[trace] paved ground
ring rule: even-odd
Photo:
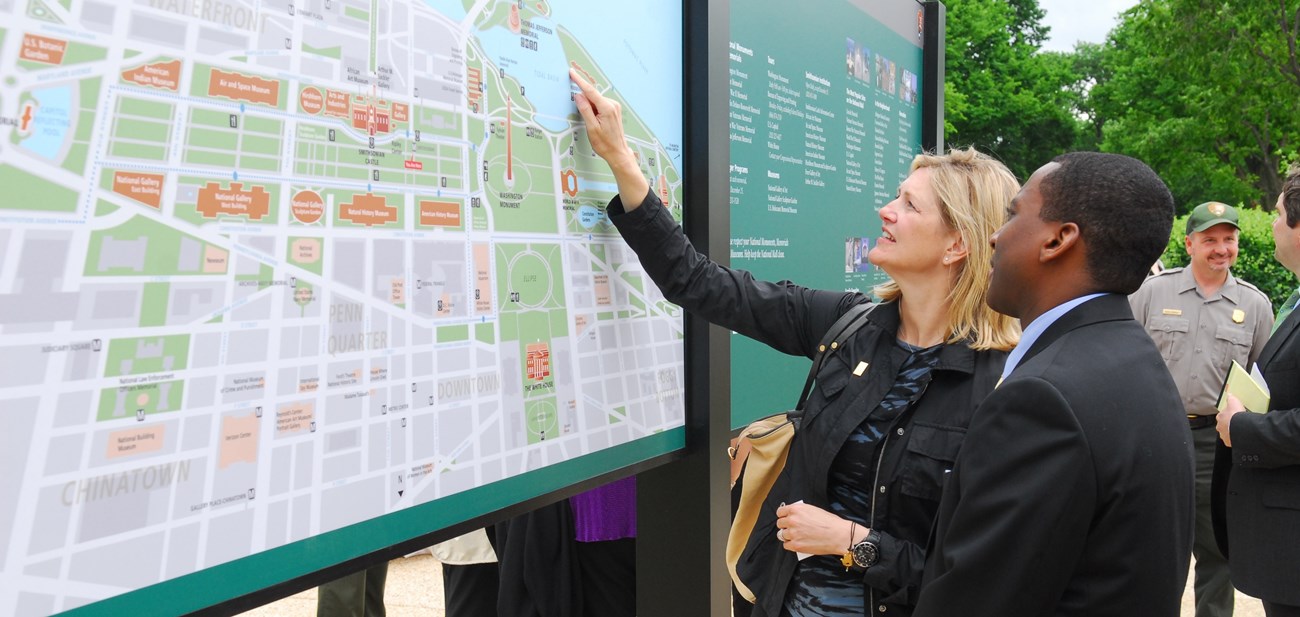
[[[439,563],[425,552],[417,556],[395,560],[390,564],[385,597],[388,617],[445,617],[441,572]],[[316,589],[311,589],[243,614],[250,617],[315,617]],[[1259,600],[1237,593],[1235,617],[1264,617],[1262,607]],[[1183,599],[1182,617],[1194,617],[1189,576],[1189,585]]]

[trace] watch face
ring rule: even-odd
[[[863,541],[852,547],[853,562],[859,567],[866,568],[873,566],[878,560],[879,554],[877,545],[866,541]]]

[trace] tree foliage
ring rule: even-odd
[[[1059,153],[1071,150],[1097,150],[1129,154],[1151,165],[1169,185],[1182,212],[1207,200],[1267,207],[1275,201],[1286,163],[1300,161],[1300,90],[1300,0],[1143,0],[1122,15],[1104,44],[1080,43],[1070,54],[1041,51],[1047,32],[1038,0],[948,0],[946,54],[946,140],[953,146],[973,145],[1002,159],[1021,179]]]
[[[1043,12],[1036,0],[948,0],[947,4],[947,29],[945,77],[946,142],[954,147],[972,145],[999,158],[1022,180],[1057,154],[1070,150],[1080,126],[1072,111],[1073,95],[1069,87],[1077,81],[1071,55],[1039,51],[1048,31],[1042,23]]]
[[[1076,64],[1090,68],[1093,84],[1081,104],[1088,110],[1086,133],[1100,136],[1099,149],[1128,154],[1149,163],[1170,186],[1182,211],[1207,200],[1268,206],[1280,191],[1282,168],[1300,142],[1300,68],[1296,52],[1297,34],[1300,30],[1300,0],[1253,0],[1249,2],[1224,2],[1220,0],[1144,0],[1124,14],[1102,48],[1076,50]]]

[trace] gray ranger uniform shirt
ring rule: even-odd
[[[1188,415],[1216,414],[1215,405],[1231,362],[1235,360],[1249,371],[1269,337],[1273,319],[1271,303],[1265,294],[1252,285],[1229,274],[1227,280],[1216,294],[1208,298],[1201,296],[1190,268],[1172,268],[1151,277],[1129,299],[1136,319],[1154,339],[1176,384]]]

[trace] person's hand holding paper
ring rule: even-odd
[[[1217,407],[1220,412],[1229,411],[1228,400],[1230,395],[1238,399],[1245,409],[1257,413],[1267,413],[1270,399],[1269,389],[1257,364],[1249,372],[1234,360],[1227,376],[1218,401]]]
[[[1268,411],[1270,399],[1270,390],[1256,364],[1249,373],[1239,363],[1233,361],[1221,392],[1217,406],[1219,412],[1216,429],[1225,445],[1231,447],[1230,427],[1232,416],[1241,411],[1249,411],[1262,414]]]

